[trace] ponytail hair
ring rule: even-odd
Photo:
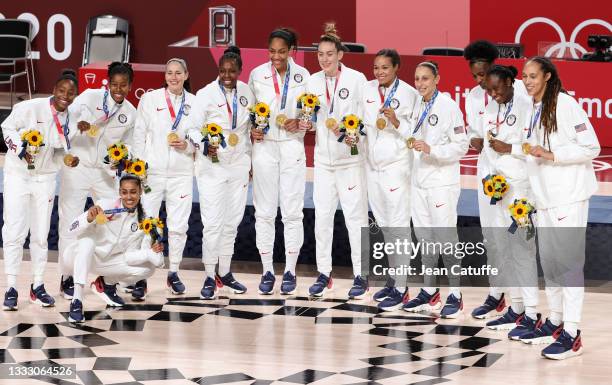
[[[242,64],[241,52],[239,47],[233,45],[228,47],[220,58],[218,64],[220,68],[224,62],[229,60],[233,60],[236,64],[239,70],[240,70],[241,72],[243,63]]]
[[[438,63],[435,62],[430,60],[431,61],[425,61],[418,64],[417,67],[425,67],[430,69],[435,77],[439,75],[439,68]]]
[[[323,35],[321,35],[320,39],[320,43],[325,42],[329,42],[335,45],[337,52],[344,51],[348,51],[346,47],[342,43],[340,36],[337,33],[336,27],[334,22],[327,22],[324,26],[324,31]]]
[[[73,69],[67,68],[63,69],[60,75],[56,81],[55,84],[56,85],[61,82],[61,81],[66,80],[72,81],[77,88],[78,90],[78,82],[77,78],[76,73]]]
[[[544,126],[544,144],[548,143],[549,148],[550,150],[550,134],[557,131],[557,122],[556,117],[557,103],[559,92],[566,92],[562,87],[562,83],[555,66],[548,58],[537,56],[530,59],[525,65],[531,62],[539,64],[544,76],[550,73],[550,77],[546,83],[544,94],[542,100],[541,124]]]

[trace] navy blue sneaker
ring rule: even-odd
[[[463,302],[462,297],[458,298],[451,293],[447,298],[445,304],[440,313],[440,318],[457,318],[461,313],[463,309]]]
[[[401,293],[394,287],[386,298],[378,304],[378,308],[384,311],[392,311],[397,310],[404,306],[408,302],[409,298],[409,295],[407,287],[405,293]]]
[[[173,295],[177,295],[184,294],[186,290],[185,286],[180,279],[177,272],[170,272],[169,270],[167,277],[167,285],[168,289]]]
[[[80,323],[84,322],[84,316],[83,309],[81,301],[77,299],[73,299],[70,304],[70,309],[68,317],[68,321],[72,323]]]
[[[520,341],[529,344],[552,344],[559,336],[563,329],[563,324],[557,326],[552,323],[549,319],[545,319],[547,320],[538,328],[530,332],[525,333],[520,337]]]
[[[284,295],[291,295],[295,294],[297,286],[297,281],[296,276],[291,273],[290,271],[286,271],[283,276],[283,277],[281,285],[281,294]]]
[[[267,271],[261,278],[261,280],[258,289],[259,294],[265,295],[269,295],[273,294],[274,290],[275,278],[271,271]]]
[[[353,285],[349,291],[348,295],[349,299],[360,299],[364,298],[365,294],[369,291],[368,282],[367,280],[360,276],[356,276],[353,281]]]
[[[148,293],[147,285],[147,281],[145,280],[140,280],[135,283],[134,288],[131,294],[132,296],[133,301],[138,301],[136,302],[144,301],[146,297],[147,291]]]
[[[410,312],[432,311],[436,311],[440,309],[442,305],[440,297],[440,292],[438,288],[432,295],[428,293],[422,288],[417,296],[417,297],[409,301],[403,306],[403,310]]]
[[[383,288],[378,291],[373,295],[373,299],[377,302],[381,302],[389,296],[394,288],[394,282],[391,282],[387,281],[387,282]]]
[[[209,300],[214,300],[216,296],[216,289],[217,287],[215,279],[211,278],[212,277],[207,277],[204,282],[203,286],[200,293],[200,299]]]
[[[102,276],[98,276],[94,282],[92,282],[90,286],[94,293],[96,294],[108,305],[112,307],[120,307],[125,305],[124,301],[117,293],[116,284],[106,284]]]
[[[533,331],[538,328],[542,325],[541,314],[537,313],[537,319],[532,319],[525,314],[520,320],[517,324],[517,326],[508,333],[508,338],[512,340],[518,341],[520,338],[522,336]]]
[[[127,294],[132,293],[132,292],[134,289],[134,285],[131,285],[123,286],[120,284],[121,291],[122,291]]]
[[[524,313],[519,314],[513,311],[512,307],[510,306],[507,311],[504,315],[494,320],[492,320],[486,323],[486,327],[493,330],[511,330],[515,328],[520,320]]]
[[[480,319],[484,319],[489,316],[493,316],[498,314],[502,312],[506,305],[505,300],[503,292],[499,300],[489,294],[484,303],[480,306],[474,309],[471,314],[473,318]]]
[[[231,272],[222,277],[218,275],[216,277],[216,284],[218,288],[222,288],[222,287],[226,286],[235,294],[242,294],[246,292],[247,288],[242,284],[236,280]]]
[[[44,284],[42,284],[35,289],[33,288],[33,284],[31,284],[30,291],[30,299],[31,303],[37,304],[43,307],[50,307],[54,306],[55,302],[54,298],[49,295],[44,288]]]
[[[12,311],[14,311],[18,309],[18,293],[15,288],[11,287],[5,294],[5,296],[3,304],[3,310]]]
[[[314,297],[322,297],[326,291],[330,290],[333,286],[333,282],[332,278],[327,276],[323,274],[319,274],[318,278],[314,284],[310,286],[309,290],[309,294]]]
[[[583,354],[583,348],[581,340],[581,333],[578,329],[576,337],[572,337],[563,329],[554,343],[542,350],[541,355],[547,358],[557,360],[562,360]]]
[[[72,276],[68,276],[64,281],[64,276],[61,276],[60,287],[60,293],[66,300],[70,300],[73,298],[74,292],[74,283],[73,278]]]

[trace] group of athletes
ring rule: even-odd
[[[177,57],[166,62],[165,87],[145,93],[136,108],[126,99],[134,77],[130,64],[114,62],[108,66],[108,87],[78,93],[75,71],[64,71],[54,85],[53,96],[19,102],[1,126],[8,149],[4,166],[4,225],[2,231],[7,288],[3,306],[6,311],[18,309],[16,284],[28,231],[32,271],[30,301],[52,307],[55,301],[43,286],[48,232],[59,171],[59,264],[62,272],[60,293],[71,301],[69,321],[83,322],[83,290],[90,273],[97,276],[91,287],[110,307],[124,305],[116,284],[126,285],[135,301],[145,300],[148,279],[164,262],[162,243],[144,235],[142,224],[147,217],[158,217],[162,200],[166,202],[169,266],[166,285],[174,295],[187,291],[178,274],[192,208],[193,176],[197,181],[203,231],[204,282],[199,297],[210,301],[224,285],[238,295],[248,289],[231,274],[231,263],[237,228],[243,217],[251,175],[255,213],[256,244],[264,267],[258,293],[274,294],[276,283],[273,258],[276,214],[280,205],[284,228],[285,262],[279,293],[293,295],[297,289],[296,265],[304,237],[302,220],[306,175],[304,136],[307,131],[316,131],[313,191],[318,278],[308,289],[310,296],[321,297],[332,287],[332,243],[334,215],[340,202],[349,236],[354,279],[348,298],[363,299],[369,288],[361,266],[361,228],[368,226],[368,203],[379,227],[389,229],[384,236],[394,236],[393,229],[410,229],[411,221],[418,237],[428,239],[427,228],[456,228],[460,181],[460,160],[472,146],[478,153],[478,179],[494,174],[504,175],[510,187],[499,205],[479,189],[478,200],[483,233],[513,225],[507,207],[515,199],[529,199],[537,209],[532,219],[538,228],[572,227],[586,230],[589,198],[598,188],[591,162],[601,150],[593,128],[577,101],[563,91],[557,70],[548,58],[533,57],[524,64],[521,81],[515,68],[495,64],[499,52],[489,41],[476,41],[466,47],[464,55],[477,84],[466,97],[467,128],[458,103],[437,89],[441,68],[431,60],[416,66],[413,86],[397,78],[401,58],[394,49],[379,50],[373,62],[373,80],[341,63],[345,49],[332,23],[327,25],[318,45],[319,72],[312,75],[290,57],[297,46],[297,35],[287,27],[272,31],[268,40],[270,60],[252,70],[248,84],[238,80],[243,67],[239,48],[230,46],[219,60],[218,77],[195,94],[190,93],[187,63]],[[538,285],[509,288],[493,286],[483,304],[472,311],[474,318],[494,317],[486,326],[498,330],[509,330],[509,338],[532,344],[551,344],[541,352],[548,358],[563,359],[582,353],[579,324],[585,288],[545,285],[551,315],[544,320],[537,311]],[[381,310],[440,311],[441,317],[456,318],[464,308],[458,277],[449,276],[449,293],[443,306],[434,277],[428,277],[416,296],[410,299],[405,276],[396,276],[372,296]],[[511,243],[488,243],[487,254],[491,260],[509,258],[537,283],[536,244],[519,231]],[[143,176],[116,170],[108,165],[108,146],[125,142],[132,157],[147,161],[146,192]],[[320,105],[311,116],[302,117],[296,101],[304,93],[317,95]],[[423,266],[436,267],[440,256],[447,268],[460,262],[451,255],[422,255]],[[270,107],[267,124],[253,124],[252,108],[260,102]],[[216,146],[201,128],[212,123],[222,127],[225,140]],[[36,128],[45,144],[32,153],[23,134]],[[555,269],[555,253],[539,250],[545,275]],[[363,132],[349,136],[346,125],[363,123]],[[88,194],[95,204],[83,213]],[[389,255],[392,266],[403,262]],[[584,248],[574,258],[584,261]],[[505,294],[512,305],[506,308]]]

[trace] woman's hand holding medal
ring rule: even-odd
[[[100,215],[104,216],[104,210],[99,206],[95,205],[95,206],[90,207],[87,212],[87,220],[89,224],[95,220],[93,219],[97,219]]]
[[[554,153],[545,149],[542,146],[538,145],[530,148],[529,154],[535,157],[542,158],[546,160],[553,161],[554,161]]]
[[[414,140],[413,144],[413,148],[414,150],[422,152],[426,154],[430,154],[431,148],[425,141],[421,140]]]
[[[396,128],[397,128],[399,127],[400,123],[396,116],[395,111],[393,108],[387,107],[389,108],[382,108],[378,111]]]

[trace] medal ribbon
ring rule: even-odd
[[[234,94],[232,102],[232,106],[230,110],[230,108],[225,91],[225,90],[220,81],[218,82],[219,86],[223,95],[225,99],[229,118],[230,118],[232,131],[236,129],[237,125],[238,97],[237,86],[234,90]]]
[[[329,92],[327,79],[325,79],[326,91],[326,98],[329,109],[328,116],[333,114],[334,105],[336,93],[336,91],[339,81],[341,74],[341,67],[339,64],[337,75],[336,73],[335,79],[335,83],[333,92],[333,96],[330,96]]]
[[[415,128],[413,131],[413,134],[416,134],[419,130],[424,122],[432,107],[440,91],[436,90],[431,99],[427,104],[419,119]]]
[[[282,92],[280,111],[284,110],[285,108],[288,90],[289,81],[290,75],[290,66],[287,62],[287,67],[284,84],[283,85],[283,94]],[[277,100],[280,96],[280,90],[278,82],[277,75],[276,77],[277,72],[272,63],[271,68],[274,87]]]
[[[536,124],[539,120],[541,112],[542,106],[541,104],[538,108],[536,113],[532,120],[531,120],[528,132],[527,138],[529,139],[531,136]]]
[[[71,146],[70,141],[68,137],[69,133],[69,127],[68,129],[69,121],[69,114],[66,109],[66,123],[62,126],[59,120],[58,113],[53,104],[53,97],[48,100],[50,100],[50,107],[55,125],[61,141],[64,148],[69,153]]]
[[[180,122],[184,112],[185,98],[185,91],[183,91],[181,100],[181,104],[179,109],[178,116],[176,115],[167,89],[165,89],[165,97],[166,101],[171,117],[173,124],[171,130],[173,133],[177,128]]]

